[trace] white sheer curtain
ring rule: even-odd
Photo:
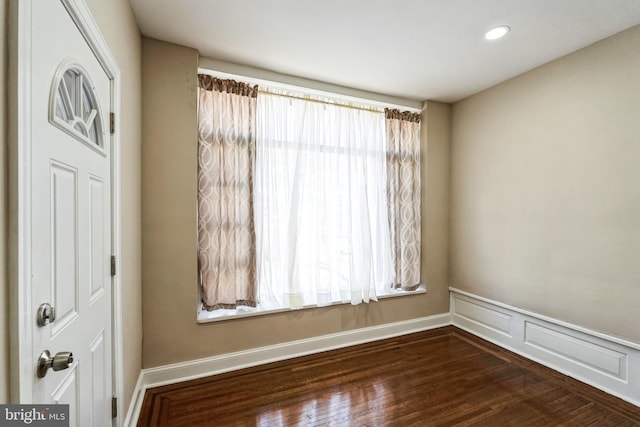
[[[375,290],[389,287],[393,279],[386,190],[385,119],[384,113],[261,92],[257,101],[255,190],[257,263],[261,305],[297,308],[310,304],[325,305],[340,301],[356,304],[377,299]]]

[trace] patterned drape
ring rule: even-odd
[[[223,308],[234,308],[238,305],[256,306],[257,295],[253,195],[253,182],[255,158],[255,119],[257,87],[230,80],[222,80],[206,75],[199,75],[199,107],[198,124],[199,134],[198,157],[198,261],[200,272],[203,305],[208,310]]]
[[[388,148],[387,157],[387,164],[389,220],[390,226],[392,259],[394,267],[394,287],[406,290],[414,290],[420,285],[421,231],[420,191],[420,114],[386,109],[385,113],[386,117],[386,131]]]

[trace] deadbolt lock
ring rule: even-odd
[[[38,309],[37,316],[37,320],[38,326],[45,326],[49,323],[53,323],[55,320],[55,308],[48,303],[42,303]]]

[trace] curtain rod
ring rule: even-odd
[[[242,66],[201,56],[198,68],[199,73],[207,74],[225,79],[234,79],[272,89],[302,93],[310,93],[314,96],[332,98],[363,105],[378,107],[382,109],[387,108],[418,113],[422,112],[424,108],[423,102],[397,96],[357,89],[273,72],[247,66]]]
[[[330,105],[335,105],[347,108],[373,112],[384,113],[385,109],[380,107],[368,106],[355,104],[353,103],[336,100],[323,99],[308,95],[300,95],[263,88],[258,85],[258,93],[261,93],[279,96],[294,99],[298,99],[318,103]]]

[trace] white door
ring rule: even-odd
[[[109,123],[111,108],[111,81],[61,0],[33,0],[31,10],[31,136],[31,241],[32,301],[34,314],[42,303],[49,303],[55,310],[55,321],[41,325],[33,315],[33,361],[34,365],[43,351],[48,350],[52,356],[62,352],[72,352],[73,360],[66,369],[63,363],[43,372],[45,376],[41,378],[35,373],[33,380],[33,403],[65,403],[70,405],[71,426],[111,426],[112,368],[112,287],[110,266],[111,248],[111,196],[110,159],[111,145]]]

